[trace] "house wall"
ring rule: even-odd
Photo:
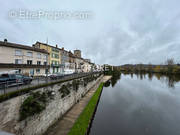
[[[59,66],[61,63],[61,54],[59,48],[54,47],[46,44],[41,43],[38,43],[34,44],[34,46],[40,49],[42,49],[46,50],[49,54],[49,61],[50,69],[50,73],[55,73],[60,72],[60,66]],[[53,54],[55,54],[59,56],[58,58],[53,57]],[[53,48],[57,50],[57,52],[52,50],[54,49]]]
[[[40,52],[33,51],[29,50],[14,48],[2,46],[0,46],[0,63],[11,63],[15,64],[15,59],[22,59],[22,64],[27,64],[27,60],[32,60],[33,63],[31,63],[36,65],[37,63],[37,61],[41,61],[41,65],[45,64],[44,63],[44,62],[48,62],[48,61],[45,57],[45,55],[47,55],[48,58],[48,55]],[[19,56],[15,54],[15,50],[19,50],[22,51],[22,56]],[[27,56],[28,51],[29,52],[32,52],[33,56],[32,54],[32,57]],[[41,54],[41,58],[39,58],[37,57],[37,53],[40,53]]]
[[[44,62],[48,63],[48,54],[40,52],[38,52],[30,50],[15,48],[3,46],[0,46],[0,63],[13,64],[15,64],[15,60],[17,59],[21,59],[22,61],[21,65],[22,64],[27,64],[27,60],[32,60],[32,64],[35,65],[37,65],[37,61],[40,61],[42,66],[43,64],[44,66]],[[14,68],[10,66],[6,68],[1,68],[0,66],[0,72],[2,72],[14,70],[18,70],[22,71],[19,73],[28,74],[32,73],[32,70],[34,70],[34,76],[42,75],[46,73],[45,72],[46,68],[45,67],[37,68]],[[23,53],[22,54],[21,56],[15,54],[16,49],[17,50],[19,50]],[[32,57],[27,56],[28,51],[29,52],[32,52]],[[39,59],[37,56],[37,54],[40,54],[41,56]],[[41,72],[36,72],[37,69],[41,70],[39,71]]]

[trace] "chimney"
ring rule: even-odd
[[[64,50],[64,47],[62,47],[62,50]]]
[[[7,39],[4,39],[4,43],[7,43]]]
[[[58,45],[56,43],[56,48],[58,48]]]

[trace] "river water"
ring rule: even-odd
[[[121,74],[120,76],[111,80],[111,83],[106,83],[105,87],[104,87],[92,125],[90,132],[90,135],[180,135],[180,78],[176,76],[164,76],[157,74],[141,74],[134,75],[136,74]]]

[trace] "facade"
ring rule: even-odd
[[[79,50],[74,50],[74,56],[77,57],[81,58],[81,51]]]
[[[45,50],[49,53],[49,58],[48,62],[49,60],[50,69],[49,73],[53,74],[54,73],[58,73],[61,71],[60,67],[61,69],[60,65],[61,61],[60,56],[60,51],[58,47],[57,48],[57,44],[56,47],[43,43],[37,42],[33,45],[33,47]]]
[[[78,73],[83,72],[83,66],[84,62],[83,58],[75,57],[75,72]]]
[[[96,71],[103,71],[103,66],[102,66],[98,64],[96,66]]]
[[[69,52],[67,51],[63,48],[58,50],[60,50],[61,67],[61,73],[64,74],[68,74],[69,72]]]
[[[71,73],[74,73],[75,71],[75,58],[74,54],[70,51],[69,52],[69,69]]]
[[[84,61],[84,62],[82,66],[83,73],[84,72],[90,72],[91,71],[91,67],[90,63],[85,60]]]
[[[14,70],[18,71],[20,73],[25,74],[31,76],[38,76],[45,75],[48,71],[49,67],[48,62],[48,56],[49,56],[47,51],[32,47],[18,44],[11,43],[9,42],[5,39],[4,42],[0,41],[0,72],[6,72]]]
[[[89,59],[84,59],[86,62],[91,63],[91,60]]]
[[[51,74],[57,73],[66,74],[70,74],[74,73],[99,71],[101,66],[97,66],[93,63],[91,63],[90,59],[83,59],[81,56],[81,50],[74,50],[74,54],[70,51],[67,51],[63,48],[58,48],[57,44],[55,47],[45,43],[37,42],[36,43],[31,46],[33,47],[17,44],[7,42],[7,40],[4,40],[4,42],[0,41],[0,72],[7,71],[13,71],[11,70],[17,71],[20,73],[26,74],[32,76],[38,76],[42,75],[44,76],[50,73]]]

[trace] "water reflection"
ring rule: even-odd
[[[133,73],[135,74],[131,73],[130,74],[126,73],[118,73],[120,74],[112,75],[112,78],[110,82],[108,80],[107,84],[105,84],[105,87],[108,87],[110,84],[108,83],[111,83],[112,88],[113,87],[116,85],[117,81],[121,79],[121,74],[126,75],[124,76],[128,75],[132,76],[131,77],[132,80],[135,76],[136,78],[141,80],[146,79],[146,76],[151,82],[154,76],[155,78],[163,83],[166,83],[169,88],[174,88],[176,83],[178,83],[180,80],[180,75],[166,75],[158,73]]]
[[[104,84],[104,87],[109,87],[111,85],[111,81],[110,80],[108,81]]]
[[[91,127],[90,135],[151,135],[180,135],[180,131],[179,127],[180,123],[180,90],[180,77],[176,75],[171,76],[167,76],[160,74],[126,74],[122,73],[115,76],[108,82],[104,85],[106,86],[103,90],[100,101],[98,105],[97,111]]]

